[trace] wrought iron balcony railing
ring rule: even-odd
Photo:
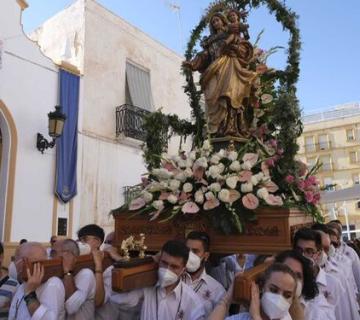
[[[130,201],[138,196],[142,190],[143,189],[141,185],[137,185],[133,186],[127,186],[123,187],[123,191],[125,203],[131,202]]]
[[[142,109],[138,107],[126,104],[116,107],[116,136],[125,135],[123,136],[143,141],[145,141],[146,137],[146,131],[143,129],[144,119],[145,116],[150,113],[149,111]]]

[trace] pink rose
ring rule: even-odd
[[[248,182],[250,181],[252,176],[252,172],[248,170],[243,171],[239,172],[239,181],[242,182]]]
[[[254,194],[250,193],[249,193],[242,197],[242,202],[245,208],[252,210],[256,209],[257,208],[259,204],[259,200],[258,199]]]
[[[295,181],[295,177],[292,175],[288,175],[285,177],[285,181],[289,184],[291,184]]]
[[[182,206],[182,212],[186,214],[187,213],[193,214],[197,213],[200,209],[195,202],[189,201]]]
[[[270,205],[277,206],[281,206],[283,205],[283,201],[281,197],[279,196],[277,196],[270,194],[269,193],[268,197],[265,198],[266,203]]]
[[[211,198],[205,202],[203,206],[203,209],[206,210],[210,210],[215,208],[219,206],[220,204],[219,200],[216,198]]]
[[[316,185],[318,184],[318,180],[317,180],[316,176],[309,176],[307,179],[309,185]]]
[[[146,205],[146,203],[144,199],[140,197],[135,199],[134,199],[130,202],[129,209],[131,211],[135,211],[140,209]]]

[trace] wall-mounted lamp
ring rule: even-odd
[[[56,145],[55,144],[56,138],[60,137],[62,135],[65,121],[66,119],[66,115],[61,112],[61,106],[55,106],[56,111],[48,113],[49,123],[49,136],[52,137],[52,141],[49,142],[47,139],[45,139],[43,135],[39,133],[37,135],[37,142],[36,146],[38,150],[42,153],[43,153],[45,149],[52,148]]]

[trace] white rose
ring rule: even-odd
[[[161,189],[167,189],[169,186],[168,181],[161,181],[160,183]]]
[[[181,172],[180,172],[177,174],[176,174],[174,178],[177,180],[182,181],[180,182],[185,182],[185,181],[187,177],[185,172],[183,171]]]
[[[152,202],[152,206],[157,210],[162,210],[164,207],[163,201],[161,200],[157,200]]]
[[[142,198],[144,199],[146,203],[150,203],[151,202],[153,198],[153,194],[149,192],[145,191],[142,194]]]
[[[223,149],[221,149],[217,154],[220,158],[224,158],[226,154],[225,150]]]
[[[185,183],[183,186],[183,191],[186,193],[188,193],[192,191],[193,189],[193,187],[191,183]]]
[[[227,186],[232,189],[235,189],[238,181],[239,181],[239,178],[236,176],[231,176],[227,178],[226,181]]]
[[[222,173],[225,169],[225,167],[223,163],[219,163],[217,166],[219,170],[219,173]]]
[[[202,204],[204,201],[204,195],[202,191],[200,190],[199,190],[195,192],[195,202],[200,203],[198,204]]]
[[[196,151],[192,151],[190,152],[188,157],[192,160],[194,160],[192,161],[196,160]]]
[[[178,162],[178,166],[181,168],[186,168],[187,166],[187,161],[182,159],[181,158]]]
[[[200,157],[202,158],[198,158],[195,162],[195,164],[196,164],[201,167],[206,168],[208,167],[207,160],[205,157]]]
[[[205,196],[206,200],[210,200],[215,199],[215,196],[213,192],[210,191],[206,193]]]
[[[238,153],[235,151],[231,151],[227,154],[229,155],[227,156],[229,160],[233,161],[237,160],[238,156]]]
[[[187,158],[186,161],[186,166],[187,168],[191,168],[193,164],[193,160],[189,158]]]
[[[233,161],[230,166],[230,168],[229,166],[230,170],[237,172],[241,170],[241,166],[239,161],[237,160],[235,161]]]
[[[221,185],[219,183],[215,182],[215,183],[210,184],[209,189],[210,190],[214,192],[219,192],[221,189]]]
[[[172,177],[173,175],[173,173],[164,168],[157,168],[152,171],[152,174],[156,176],[161,180],[166,180]]]
[[[208,139],[204,141],[203,144],[202,149],[205,150],[210,150],[211,147],[210,142]]]
[[[186,178],[192,177],[193,173],[191,168],[186,168],[183,172]]]
[[[215,154],[211,157],[210,162],[213,164],[218,164],[220,160],[220,157],[217,155]]]
[[[218,196],[219,200],[221,200],[223,202],[229,202],[230,200],[230,194],[229,190],[225,189],[223,189],[219,192]]]
[[[151,191],[149,192],[154,192],[162,190],[161,189],[161,184],[159,182],[155,181],[153,182],[148,186],[147,185],[147,190]]]
[[[176,204],[178,200],[178,199],[175,195],[171,194],[167,197],[167,201],[171,203],[172,204]]]
[[[250,170],[252,167],[251,163],[252,162],[246,161],[242,164],[242,168],[245,170]]]
[[[266,188],[262,187],[264,188],[260,188],[257,192],[257,194],[258,198],[265,199],[269,196],[269,194]]]
[[[259,180],[257,176],[255,175],[254,174],[251,178],[251,182],[255,187],[259,182]]]
[[[216,179],[219,176],[220,172],[220,171],[217,165],[214,165],[210,166],[209,170],[209,174],[212,178]]]
[[[180,185],[180,181],[178,180],[172,179],[171,181],[170,179],[169,185],[169,189],[173,191],[174,192],[179,190]]]
[[[241,192],[244,193],[248,193],[253,191],[253,184],[250,182],[246,183],[241,184]]]

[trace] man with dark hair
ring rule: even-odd
[[[342,320],[359,319],[359,314],[354,314],[350,305],[350,302],[345,295],[345,289],[339,280],[331,274],[326,272],[323,267],[324,267],[326,260],[322,246],[322,242],[320,233],[314,230],[307,228],[302,228],[295,233],[293,245],[294,249],[302,253],[302,254],[313,262],[314,271],[316,276],[316,280],[320,293],[332,307],[337,320]],[[321,303],[317,307],[321,308]]]
[[[131,307],[135,306],[142,300],[141,316],[140,320],[154,320],[187,319],[192,320],[205,319],[205,312],[203,304],[191,288],[179,280],[185,271],[189,255],[189,250],[182,242],[174,240],[170,240],[163,245],[159,258],[158,283],[153,287],[134,290],[128,293],[113,293],[110,299],[116,303],[123,307]]]
[[[93,273],[90,269],[86,268],[81,269],[78,273],[74,274],[75,263],[80,253],[79,247],[75,241],[71,239],[67,239],[63,240],[58,240],[54,245],[52,252],[52,258],[62,257],[63,261],[63,268],[64,272],[63,279],[63,283],[65,290],[65,308],[68,320],[89,320],[94,319],[95,309],[94,301],[95,297],[95,278]]]
[[[90,224],[85,226],[80,229],[79,230],[77,234],[80,241],[89,245],[92,251],[96,249],[99,249],[104,240],[105,236],[104,230],[99,226],[95,224]]]
[[[192,231],[187,235],[186,246],[190,249],[189,258],[186,267],[186,272],[182,278],[183,281],[190,286],[202,301],[204,304],[206,315],[207,316],[211,313],[217,303],[225,295],[225,288],[217,281],[206,273],[205,264],[209,257],[210,253],[209,249],[210,247],[210,240],[207,233],[198,231]]]

